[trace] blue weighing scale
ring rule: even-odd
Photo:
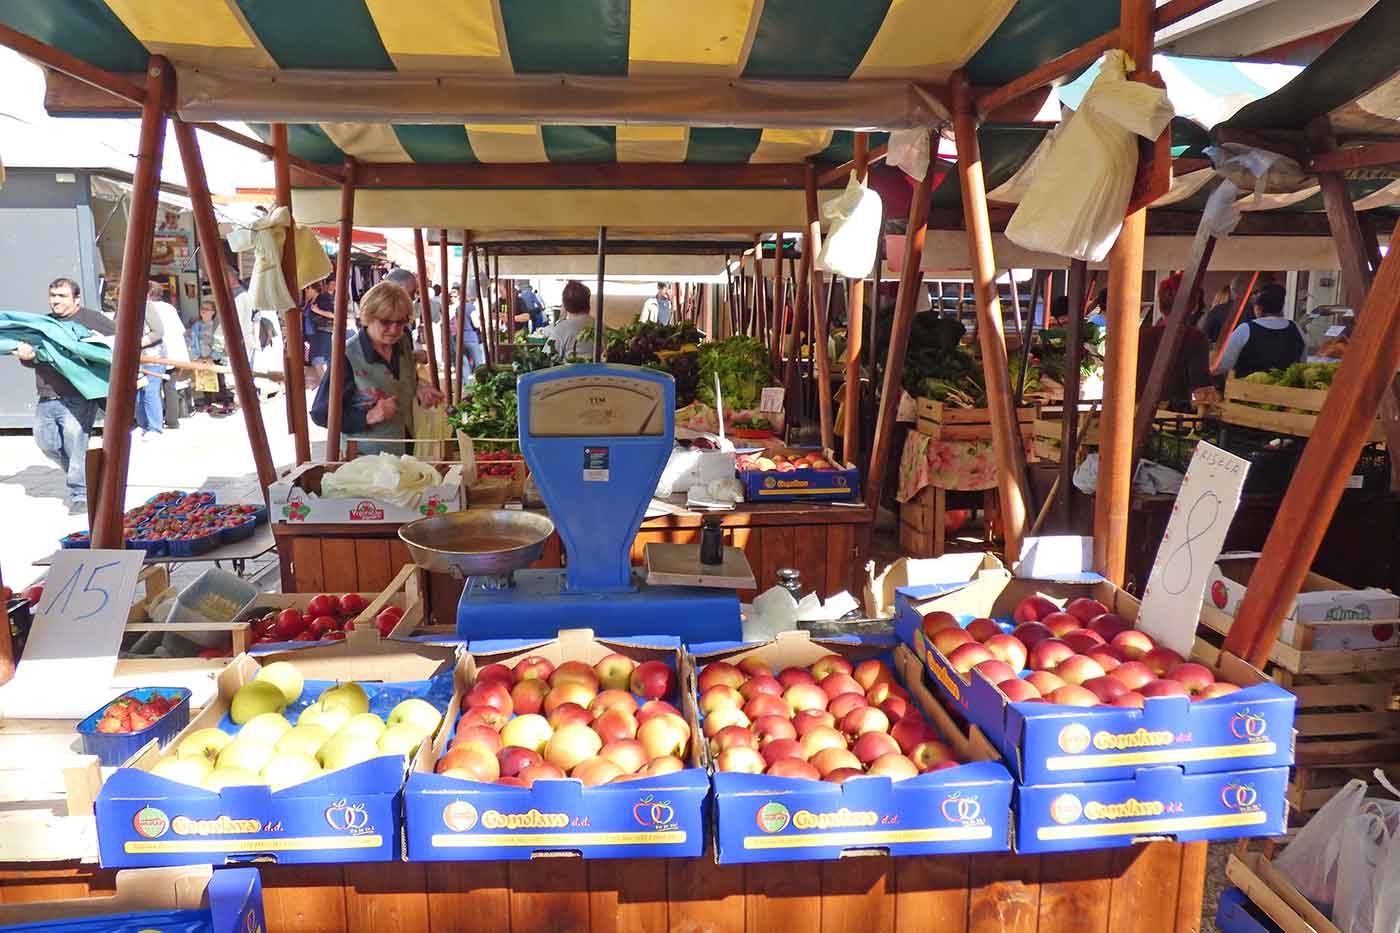
[[[564,545],[567,569],[516,570],[508,585],[480,586],[469,580],[457,607],[457,634],[464,638],[553,638],[561,628],[591,628],[597,636],[672,635],[686,642],[742,639],[738,593],[717,588],[647,585],[644,569],[631,566],[631,548],[673,446],[675,391],[671,375],[639,367],[610,364],[574,364],[524,374],[517,382],[519,439],[522,454]]]

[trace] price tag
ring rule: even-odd
[[[774,413],[782,411],[785,393],[785,389],[781,387],[766,387],[761,390],[760,405],[760,411],[766,413]]]
[[[1202,602],[1209,576],[1239,504],[1249,462],[1205,442],[1199,443],[1187,469],[1146,586],[1139,611],[1138,626],[1163,645],[1186,657],[1191,656]]]
[[[110,683],[145,553],[138,550],[94,550],[70,549],[56,554],[45,581],[44,593],[13,680],[0,693],[5,716],[21,718],[79,718],[110,698]]]
[[[1345,325],[1334,325],[1326,329],[1324,333],[1325,337],[1334,337],[1341,336],[1345,331]]]

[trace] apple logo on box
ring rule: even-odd
[[[478,823],[478,813],[470,803],[463,801],[453,801],[444,808],[443,815],[444,824],[450,829],[456,832],[465,832],[471,830]]]
[[[1072,794],[1063,794],[1055,799],[1050,806],[1050,817],[1056,824],[1065,825],[1078,821],[1083,811],[1082,805],[1078,798]]]
[[[1091,739],[1090,731],[1085,725],[1077,723],[1072,723],[1061,730],[1058,737],[1057,744],[1066,754],[1075,755],[1082,753],[1088,749]]]

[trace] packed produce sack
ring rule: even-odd
[[[1395,933],[1400,927],[1400,917],[1396,916],[1395,888],[1400,886],[1400,877],[1393,873],[1400,860],[1400,800],[1366,799],[1341,827],[1341,839],[1336,878],[1336,893],[1332,916],[1334,923],[1346,933]]]
[[[1095,262],[1105,259],[1116,239],[1130,199],[1138,163],[1137,137],[1157,139],[1175,114],[1165,90],[1127,79],[1133,63],[1121,49],[1105,53],[1098,75],[1041,165],[1006,228],[1006,237],[1023,248]]]
[[[829,225],[829,231],[823,241],[817,261],[821,269],[848,278],[863,278],[868,277],[874,265],[883,213],[880,196],[859,180],[853,170],[845,192],[822,207],[822,217]]]
[[[1274,866],[1306,897],[1318,905],[1331,905],[1337,897],[1337,876],[1344,826],[1358,814],[1367,789],[1365,780],[1354,779],[1333,796],[1307,823],[1274,861]]]
[[[446,407],[442,405],[427,407],[420,404],[415,400],[413,408],[413,434],[415,441],[414,452],[417,457],[427,460],[438,461],[445,459],[446,444],[453,436],[453,432],[448,423]]]

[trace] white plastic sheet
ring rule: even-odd
[[[1175,113],[1165,90],[1127,79],[1132,62],[1121,49],[1107,52],[1097,77],[1034,177],[1007,227],[1005,236],[1024,248],[1096,262],[1104,260],[1116,239],[1129,201],[1138,163],[1137,138],[1158,139]]]
[[[1337,876],[1344,826],[1359,813],[1367,788],[1366,782],[1360,779],[1351,781],[1318,811],[1274,860],[1274,866],[1305,896],[1319,905],[1332,905],[1337,895]]]
[[[870,274],[875,261],[883,212],[880,196],[858,180],[853,170],[844,193],[822,206],[823,219],[829,224],[829,233],[824,237],[818,259],[819,268],[847,278],[864,278]]]
[[[397,456],[385,453],[359,457],[323,477],[321,483],[322,496],[329,498],[354,498],[359,497],[380,499],[404,508],[411,508],[417,506],[424,490],[445,482],[432,466],[407,455]]]
[[[927,173],[930,161],[930,132],[924,129],[896,130],[889,135],[886,164],[900,169],[917,181],[922,180]]]
[[[288,291],[281,264],[282,249],[290,219],[289,210],[281,205],[248,227],[235,227],[227,237],[230,248],[237,252],[254,251],[254,265],[249,291],[255,310],[280,311],[299,306],[300,302]],[[316,238],[314,229],[298,225],[294,234],[297,263],[297,280],[300,288],[325,278],[332,272],[328,257]]]

